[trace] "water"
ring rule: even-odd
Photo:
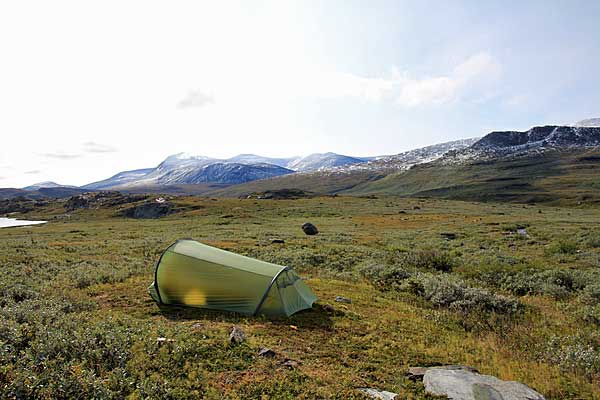
[[[1,218],[0,216],[0,228],[21,226],[34,225],[46,223],[48,221],[37,221],[19,220],[11,218]]]

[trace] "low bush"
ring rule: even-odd
[[[455,262],[452,256],[448,252],[434,249],[421,249],[404,253],[400,259],[401,264],[406,267],[413,267],[421,269],[438,271],[443,272],[450,272],[454,266]]]
[[[387,266],[379,264],[369,265],[359,268],[359,273],[380,290],[387,290],[398,289],[404,280],[405,280],[411,276],[409,272],[402,268],[397,266]]]
[[[600,274],[581,270],[555,269],[541,271],[522,271],[515,273],[506,273],[499,276],[496,285],[502,289],[519,296],[530,295],[548,295],[556,299],[564,299],[573,294],[593,284],[600,284]],[[590,287],[590,296],[594,296]]]
[[[547,361],[559,366],[563,371],[576,372],[581,372],[587,376],[592,377],[600,373],[600,354],[597,349],[582,337],[576,336],[568,336],[562,337],[556,336],[552,336],[547,343],[545,348],[542,351],[542,358]]]
[[[576,253],[578,249],[577,243],[573,239],[564,238],[556,241],[550,244],[547,251],[551,254],[556,254],[571,255]]]
[[[403,282],[401,289],[422,297],[431,302],[433,306],[440,307],[445,307],[459,311],[466,312],[477,311],[498,313],[499,314],[514,314],[520,310],[521,305],[517,300],[504,296],[492,293],[484,289],[468,286],[461,280],[444,275],[436,275],[419,273],[412,276]]]

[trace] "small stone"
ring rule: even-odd
[[[316,226],[309,222],[302,224],[302,229],[306,235],[315,235],[319,233],[319,232]]]
[[[335,312],[335,308],[331,305],[327,304],[325,304],[324,303],[323,308],[326,312],[330,312],[331,313]]]
[[[246,336],[244,332],[240,327],[234,326],[231,331],[229,337],[229,339],[232,344],[240,344],[246,341]]]
[[[349,304],[352,303],[352,300],[348,298],[346,298],[342,296],[336,296],[335,300],[336,302],[340,302]]]
[[[174,339],[170,339],[163,337],[158,337],[157,339],[157,343],[158,345],[162,345],[166,343],[171,343],[175,341]]]
[[[272,239],[271,242],[273,244],[283,244],[286,242],[282,239],[274,238],[276,239]]]
[[[397,398],[398,394],[392,392],[379,390],[370,388],[359,388],[358,390],[362,392],[368,396],[374,399],[385,400],[393,400]]]
[[[200,330],[204,329],[204,324],[200,323],[196,323],[191,326],[191,328],[194,330]]]
[[[281,364],[284,367],[291,369],[293,369],[299,366],[299,362],[293,360],[287,359]]]
[[[260,348],[258,354],[259,356],[264,357],[271,358],[275,356],[276,354],[272,349],[266,348]]]

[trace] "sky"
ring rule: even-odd
[[[426,145],[482,135],[495,130],[524,130],[542,124],[570,124],[585,118],[600,117],[600,43],[600,1],[457,1],[221,1],[18,1],[0,0],[0,187],[18,187],[49,180],[64,184],[81,185],[106,178],[120,171],[157,166],[167,155],[184,152],[226,159],[242,152],[271,156],[289,156],[331,151],[356,156],[393,154]]]

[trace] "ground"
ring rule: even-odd
[[[186,196],[173,200],[180,211],[161,219],[137,220],[120,217],[118,207],[82,210],[66,213],[61,202],[52,202],[23,215],[26,219],[48,218],[49,224],[0,230],[0,398],[15,398],[363,398],[356,388],[370,387],[399,393],[402,399],[428,399],[421,384],[405,377],[407,367],[465,363],[502,379],[521,381],[552,399],[600,399],[600,306],[600,209],[395,198],[364,198],[340,196],[293,200],[216,199]],[[181,238],[190,238],[227,250],[294,267],[320,299],[313,308],[288,318],[272,319],[156,305],[147,293],[158,257],[168,245]],[[244,329],[249,340],[241,345],[230,345],[227,334],[234,324]],[[299,226],[310,221],[319,228],[319,235],[306,237]],[[261,346],[276,351],[274,359],[257,356]],[[336,295],[352,299],[350,304],[335,302]],[[285,243],[270,243],[273,238],[283,239]],[[157,337],[173,340],[158,344]]]

